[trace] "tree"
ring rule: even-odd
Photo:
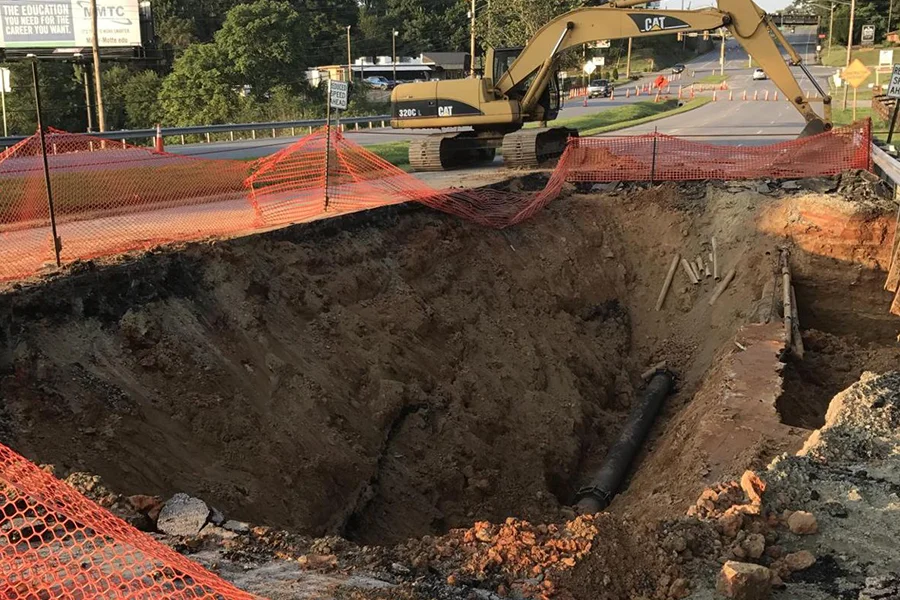
[[[44,126],[77,132],[86,130],[86,113],[82,83],[71,64],[42,62],[38,66],[40,76]],[[36,132],[37,123],[34,100],[31,64],[24,62],[1,65],[11,70],[10,77],[12,92],[6,95],[9,130],[11,135],[30,135]]]
[[[305,80],[304,73],[305,69],[304,58],[308,53],[309,33],[309,20],[302,17],[288,2],[276,0],[257,0],[253,3],[239,5],[230,10],[222,27],[215,35],[215,44],[229,63],[237,78],[237,83],[250,85],[254,94],[260,97],[277,84],[298,85]]]
[[[228,59],[215,44],[192,44],[175,63],[172,72],[164,80],[159,95],[160,111],[167,125],[181,126],[226,123],[233,119],[239,108],[240,103],[239,96],[232,84],[233,76],[228,67]]]
[[[126,116],[126,127],[132,129],[150,128],[162,120],[159,108],[158,98],[162,85],[162,80],[156,72],[151,70],[143,70],[131,76],[122,89],[121,95],[123,99]]]

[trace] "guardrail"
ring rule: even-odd
[[[297,135],[297,129],[306,129],[306,133],[311,133],[313,129],[325,125],[325,119],[311,119],[294,121],[215,125],[184,127],[162,127],[162,137],[179,138],[184,145],[186,136],[197,135],[205,136],[207,143],[211,143],[213,134],[230,134],[230,139],[234,142],[234,132],[251,132],[252,139],[256,139],[256,132],[271,131],[274,139],[278,131],[291,130],[291,136]],[[155,138],[158,130],[152,129],[109,131],[103,133],[95,132],[84,134],[93,137],[126,141]],[[364,117],[347,117],[340,120],[343,125],[359,129],[362,124],[372,128],[377,124],[381,127],[386,127],[391,119],[390,114]],[[12,136],[10,137],[0,137],[0,148],[10,147],[31,136]]]

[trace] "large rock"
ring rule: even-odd
[[[812,553],[805,550],[789,554],[787,554],[783,559],[784,565],[792,572],[802,571],[812,566],[816,561],[816,559]]]
[[[732,561],[728,561],[722,566],[717,584],[717,591],[726,597],[735,600],[764,600],[768,598],[771,592],[771,573],[768,568],[755,564]]]
[[[798,535],[810,535],[818,532],[817,519],[813,514],[805,511],[796,511],[789,516],[788,521],[788,526],[791,532]]]
[[[176,536],[188,536],[197,535],[206,523],[210,515],[210,509],[203,501],[183,493],[175,495],[166,502],[159,514],[157,522],[157,529],[166,534]]]

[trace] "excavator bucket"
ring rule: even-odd
[[[806,125],[799,135],[800,138],[808,137],[824,133],[830,130],[832,128],[821,119],[811,119]]]

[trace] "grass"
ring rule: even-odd
[[[393,165],[403,168],[409,168],[408,152],[409,150],[409,142],[404,141],[402,142],[390,142],[364,147],[369,151],[377,155]]]
[[[700,107],[711,101],[711,98],[704,97],[685,102],[682,107],[678,106],[679,101],[674,99],[658,103],[650,101],[639,102],[588,115],[553,121],[551,125],[577,128],[581,136],[589,136],[619,130],[638,125],[658,119],[675,115]]]
[[[589,136],[623,129],[695,109],[710,102],[711,98],[703,97],[688,101],[679,107],[678,100],[668,100],[664,102],[656,103],[649,101],[635,103],[587,115],[552,121],[551,126],[563,126],[578,129],[581,136]],[[409,142],[391,142],[368,146],[365,148],[400,168],[409,169],[408,154]],[[534,127],[538,124],[528,124],[527,127]]]
[[[729,75],[710,75],[698,80],[697,83],[706,84],[721,84],[729,79]]]

